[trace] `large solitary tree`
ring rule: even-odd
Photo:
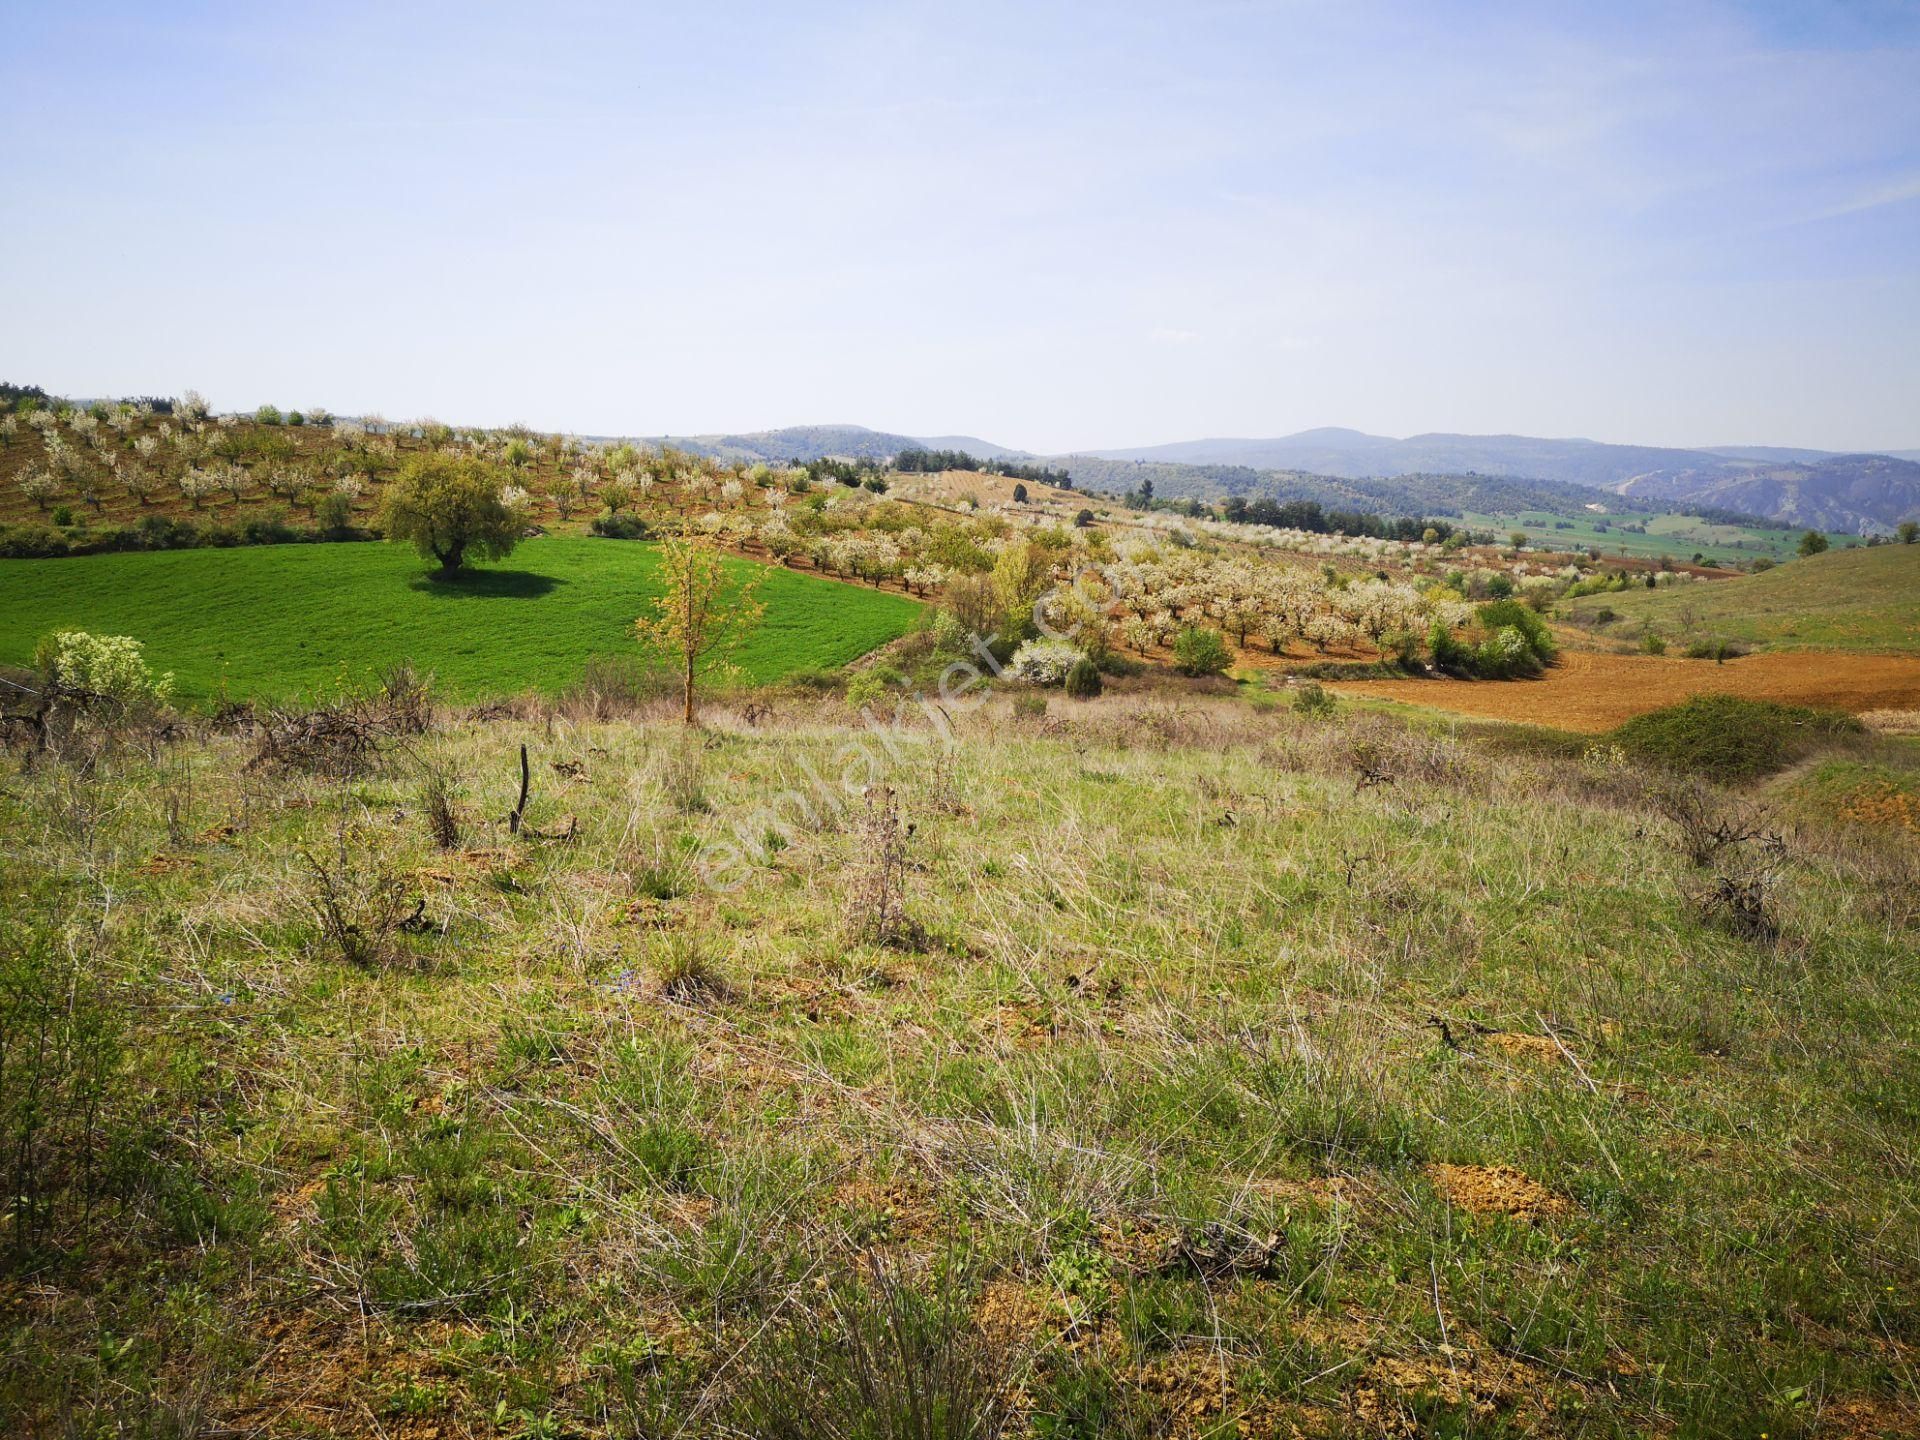
[[[491,559],[503,558],[513,550],[526,523],[522,509],[502,496],[509,479],[500,468],[470,457],[434,453],[411,457],[386,491],[379,516],[387,538],[411,542],[422,555],[438,562],[443,577],[457,574],[470,555]]]
[[[675,664],[683,689],[683,723],[694,725],[696,686],[698,678],[727,663],[728,657],[760,620],[765,610],[754,597],[761,579],[758,575],[738,585],[729,583],[721,556],[712,548],[689,536],[663,541],[659,548],[663,591],[654,601],[655,616],[636,619],[635,627],[642,644]]]

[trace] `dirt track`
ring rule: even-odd
[[[1340,682],[1334,688],[1347,695],[1367,695],[1471,715],[1584,732],[1603,732],[1634,716],[1678,702],[1698,693],[1722,693],[1858,712],[1878,709],[1905,710],[1920,708],[1920,657],[1837,653],[1762,653],[1723,663],[1663,657],[1564,651],[1559,663],[1540,680],[1510,682],[1419,680]]]

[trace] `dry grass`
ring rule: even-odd
[[[437,845],[416,767],[384,764],[359,777],[247,772],[245,739],[208,733],[167,752],[172,801],[137,748],[106,753],[88,777],[47,766],[0,789],[9,917],[38,930],[98,918],[97,981],[132,1000],[136,1118],[172,1140],[167,1181],[102,1210],[112,1238],[9,1281],[21,1326],[0,1367],[9,1412],[85,1434],[161,1430],[166,1413],[238,1433],[756,1434],[823,1414],[870,1434],[1496,1433],[1812,1433],[1820,1414],[1913,1415],[1904,1348],[1916,1325],[1913,1024],[1918,912],[1901,901],[1904,852],[1847,828],[1797,834],[1769,901],[1779,940],[1760,945],[1701,919],[1689,897],[1701,878],[1619,766],[1508,752],[1363,714],[1321,720],[1141,687],[1029,721],[997,702],[957,719],[955,749],[915,723],[858,778],[889,793],[894,824],[867,823],[857,792],[796,817],[735,889],[702,885],[698,858],[791,790],[840,780],[856,737],[831,699],[717,706],[693,749],[674,725],[601,718],[580,698],[443,723],[418,743],[461,821],[463,849]],[[387,934],[388,964],[356,966],[320,945],[301,848],[340,864],[343,816],[362,872],[396,877],[429,924]],[[910,947],[853,924],[879,857],[892,913],[925,928]],[[535,779],[524,827],[506,833],[524,743]],[[940,1393],[975,1424],[930,1428],[914,1397]]]

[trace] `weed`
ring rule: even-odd
[[[350,841],[344,828],[337,849],[330,855],[303,848],[297,854],[308,875],[306,902],[329,954],[358,969],[376,969],[394,957],[396,936],[410,923],[418,922],[424,911],[423,899],[409,906],[410,886],[399,876],[365,855],[359,842]]]
[[[864,794],[856,834],[858,846],[848,907],[849,928],[855,936],[875,943],[903,948],[919,948],[926,940],[924,929],[907,914],[905,891],[907,843],[915,828],[903,819],[895,789],[886,785],[869,786]]]
[[[1009,1380],[1020,1372],[1018,1359],[974,1322],[961,1279],[963,1265],[952,1259],[936,1267],[924,1286],[915,1286],[875,1261],[864,1279],[834,1286],[828,1327],[818,1326],[809,1314],[789,1314],[758,1343],[732,1417],[739,1431],[769,1440],[995,1440],[1013,1421]]]
[[[446,767],[438,765],[424,766],[421,788],[421,802],[427,821],[429,832],[436,846],[442,850],[456,850],[461,844],[460,824],[454,800],[453,777]]]

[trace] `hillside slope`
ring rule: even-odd
[[[1574,603],[1574,615],[1587,619],[1609,608],[1625,621],[1652,628],[1672,639],[1722,638],[1782,649],[1844,649],[1893,652],[1920,652],[1920,545],[1883,545],[1830,552],[1756,574],[1700,586],[1589,597]]]
[[[1707,505],[1770,517],[1791,525],[1863,533],[1881,532],[1905,519],[1920,518],[1920,464],[1888,456],[1865,454],[1829,457],[1809,462],[1768,463],[1753,469],[1730,473],[1706,467],[1638,476],[1617,486],[1619,493],[1644,499]]]

